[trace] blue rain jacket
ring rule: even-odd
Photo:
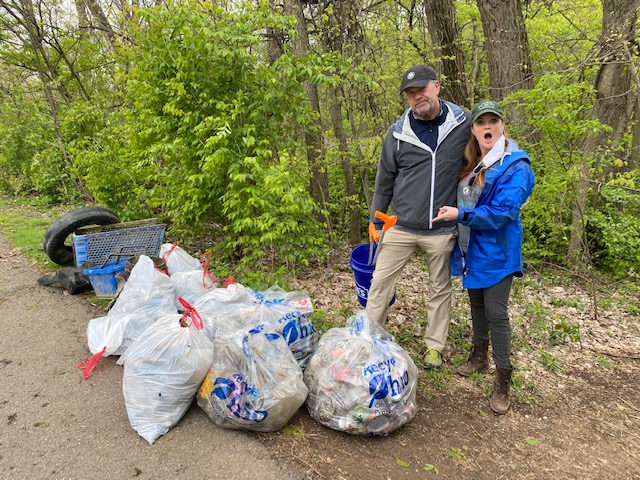
[[[470,238],[463,275],[463,288],[476,289],[489,287],[498,283],[508,275],[513,274],[518,277],[522,277],[522,226],[520,216],[521,207],[532,194],[534,183],[534,176],[527,153],[514,142],[509,139],[505,155],[502,160],[486,170],[485,183],[474,209],[458,209],[458,222],[471,228]],[[459,272],[462,268],[461,255],[453,255],[459,262],[452,269]]]

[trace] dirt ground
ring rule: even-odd
[[[404,479],[427,478],[467,479],[640,479],[640,394],[638,388],[640,369],[640,318],[614,307],[599,312],[596,322],[587,294],[574,287],[531,285],[521,282],[521,288],[516,286],[510,311],[514,330],[514,340],[536,331],[530,317],[544,310],[550,319],[565,319],[580,327],[580,342],[567,342],[552,347],[528,338],[533,348],[521,348],[514,357],[521,395],[512,394],[512,408],[504,417],[493,414],[488,405],[494,372],[482,376],[476,383],[455,374],[453,360],[462,358],[463,352],[445,350],[446,367],[434,376],[420,368],[418,399],[419,411],[409,423],[387,437],[370,438],[354,436],[329,429],[317,424],[303,408],[290,422],[297,429],[275,435],[261,435],[261,440],[273,451],[300,464],[312,479]],[[335,312],[359,308],[348,267],[312,273],[296,287],[309,292],[318,309]],[[418,259],[411,263],[399,282],[397,303],[389,310],[388,330],[395,334],[405,332],[407,325],[413,326],[413,337],[408,343],[419,343],[420,327],[416,325],[427,279]],[[466,293],[458,287],[454,293],[454,324],[466,315]],[[541,348],[554,357],[560,367],[553,373],[540,362]],[[455,334],[456,326],[452,325],[448,336]]]
[[[20,291],[28,291],[29,301],[22,314],[3,328],[17,339],[26,337],[15,330],[32,326],[24,324],[29,314],[43,322],[38,331],[54,328],[37,348],[16,349],[13,341],[0,355],[0,371],[7,382],[0,403],[3,414],[0,434],[0,478],[97,478],[110,470],[114,478],[253,478],[256,472],[264,473],[261,478],[350,479],[598,479],[607,478],[640,480],[640,397],[637,378],[640,373],[640,329],[636,298],[628,303],[628,311],[605,298],[596,320],[588,295],[576,287],[521,281],[514,288],[511,312],[514,334],[517,391],[512,396],[512,409],[504,416],[495,416],[487,406],[493,379],[492,373],[470,380],[455,375],[455,366],[466,354],[461,346],[469,333],[466,318],[466,293],[456,286],[446,366],[435,374],[420,369],[417,414],[409,423],[387,437],[367,438],[336,432],[313,421],[303,406],[290,422],[290,427],[274,433],[216,432],[215,451],[211,424],[195,405],[176,427],[150,447],[130,429],[119,397],[121,368],[109,357],[86,383],[74,364],[88,356],[84,334],[87,321],[98,314],[92,294],[72,297],[32,283],[40,273],[19,254],[5,251],[1,257],[20,270]],[[359,307],[347,259],[339,258],[332,263],[339,266],[300,273],[292,288],[308,291],[317,310],[338,324]],[[398,299],[391,310],[387,328],[407,349],[420,345],[425,278],[419,257],[409,265],[399,282]],[[546,318],[545,328],[562,319],[579,327],[580,341],[565,341],[551,347],[539,331]],[[203,462],[210,463],[215,457],[227,470],[202,469]],[[64,319],[64,311],[80,305],[80,318]],[[15,292],[8,286],[0,297],[0,306],[6,305]],[[25,372],[50,364],[36,379],[25,378]],[[49,345],[61,354],[53,358],[43,349]],[[245,471],[228,470],[249,463]],[[50,326],[49,319],[62,317],[61,321]],[[264,451],[256,450],[254,443],[262,444]]]

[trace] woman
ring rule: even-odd
[[[496,376],[490,406],[498,414],[506,413],[510,405],[509,392],[513,367],[510,360],[511,330],[507,307],[513,276],[522,277],[522,228],[519,211],[533,191],[534,177],[527,154],[512,141],[505,138],[504,112],[497,102],[485,100],[479,103],[472,110],[471,136],[465,150],[465,161],[458,189],[458,207],[443,206],[434,220],[458,221],[459,242],[466,259],[466,266],[463,275],[463,288],[468,289],[473,327],[473,349],[467,364],[458,368],[457,372],[465,377],[488,368],[488,348],[490,339],[496,370]]]

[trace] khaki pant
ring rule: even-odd
[[[429,294],[427,302],[427,323],[424,334],[425,346],[442,352],[446,341],[448,332],[452,290],[449,259],[455,243],[455,234],[420,236],[393,228],[386,232],[381,245],[368,295],[366,311],[370,319],[384,326],[390,301],[394,294],[397,280],[417,246],[424,251],[429,272]]]

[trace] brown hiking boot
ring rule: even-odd
[[[470,356],[467,363],[459,367],[456,372],[461,375],[467,377],[474,373],[486,371],[489,366],[488,357],[488,352],[489,340],[478,340],[474,345]]]
[[[509,391],[510,391],[511,377],[513,369],[496,367],[496,374],[493,393],[489,403],[492,410],[498,414],[505,414],[508,410],[510,406]]]

